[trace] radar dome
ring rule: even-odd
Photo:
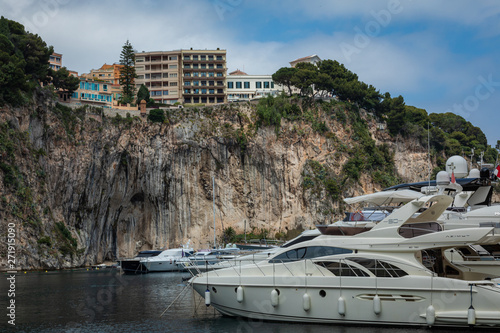
[[[450,178],[453,171],[455,176],[457,178],[464,178],[468,175],[468,171],[467,162],[463,157],[456,155],[449,158],[446,163],[446,172],[449,174]]]
[[[436,176],[436,184],[439,185],[449,185],[450,183],[450,177],[446,171],[440,171]]]
[[[479,169],[475,168],[473,169],[471,169],[469,173],[468,178],[480,178],[480,173]]]

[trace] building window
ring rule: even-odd
[[[103,84],[103,91],[107,91],[107,87],[108,89],[107,85]]]
[[[209,61],[213,61],[214,57],[213,55],[209,55],[208,58]]]
[[[208,93],[207,92],[207,89],[201,89],[201,93],[204,94]]]
[[[228,89],[233,89],[233,82],[229,81],[228,84]]]
[[[262,87],[262,82],[256,82],[256,89],[261,89]]]
[[[245,89],[249,89],[250,87],[250,82],[244,82],[244,87]]]
[[[177,60],[177,56],[171,56],[170,55],[169,60]]]
[[[168,90],[164,90],[163,93],[163,95],[168,95],[169,93],[169,91]]]
[[[206,60],[206,56],[205,55],[201,55],[200,58],[203,62],[204,61]]]
[[[214,94],[214,89],[209,89],[209,94]]]
[[[223,57],[220,55],[219,54],[216,58],[216,60],[223,60]]]
[[[210,69],[214,69],[214,65],[213,64],[209,64],[208,67]]]
[[[274,88],[274,83],[275,82],[271,81],[271,88],[275,89]]]
[[[206,64],[201,64],[200,67],[202,69],[206,69]]]
[[[223,77],[223,73],[219,72],[217,73],[217,77]]]
[[[269,89],[270,87],[270,85],[268,81],[265,81],[264,83],[264,87],[265,89]]]
[[[214,81],[209,81],[208,84],[210,86],[214,86]]]
[[[186,94],[190,94],[191,90],[189,89],[185,89],[184,92]]]
[[[193,55],[193,60],[198,60],[198,55]]]
[[[193,64],[193,69],[198,69],[198,67],[199,69],[198,64]],[[185,66],[185,68],[186,68],[186,67]]]
[[[207,85],[207,81],[201,81],[201,85],[200,83],[201,86],[206,86]]]
[[[179,92],[176,90],[170,90],[170,94],[173,95],[171,94],[176,94]]]
[[[184,84],[186,86],[190,86],[191,84],[191,82],[189,81],[185,81]]]
[[[171,73],[170,72],[169,77],[174,78],[178,77],[177,76],[177,73]]]
[[[193,72],[193,76],[196,77],[200,76],[199,75],[199,72]]]
[[[184,56],[184,60],[190,60],[190,56],[186,55]]]
[[[199,86],[199,81],[193,81],[193,85],[195,86]]]
[[[236,89],[241,89],[242,87],[242,83],[240,82],[236,82]]]
[[[170,86],[177,86],[177,82],[170,82]]]
[[[191,73],[187,72],[183,75],[186,77],[191,77]]]
[[[220,69],[224,68],[223,67],[223,65],[221,64],[217,64],[217,68]]]
[[[177,65],[170,65],[170,67],[168,68],[173,69],[177,69]]]
[[[207,72],[206,74],[206,72],[201,72],[201,77],[206,77]]]

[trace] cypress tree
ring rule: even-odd
[[[135,51],[129,42],[128,39],[122,48],[120,59],[120,64],[124,66],[120,70],[120,77],[119,82],[122,88],[122,92],[121,103],[130,103],[134,100],[135,90],[135,85],[134,81],[137,77],[134,65],[135,61]]]

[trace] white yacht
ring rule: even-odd
[[[436,180],[432,181],[397,185],[382,191],[343,199],[348,205],[353,205],[369,206],[351,213],[347,213],[345,219],[328,225],[317,225],[318,229],[325,234],[350,235],[369,230],[377,223],[403,204],[428,194],[445,194],[453,198],[449,206],[438,218],[432,217],[443,222],[445,229],[451,229],[483,226],[488,227],[494,227],[500,233],[500,204],[492,204],[492,196],[493,188],[488,169],[480,170],[474,169],[468,172],[466,160],[459,156],[454,156],[447,160],[447,171],[442,171],[437,174]]]
[[[481,245],[499,244],[500,236],[494,234],[494,228],[472,228],[435,231],[434,226],[440,224],[421,215],[415,217],[415,213],[431,200],[434,204],[426,211],[431,215],[440,214],[453,200],[447,195],[434,195],[416,199],[396,210],[368,231],[351,236],[321,235],[309,241],[294,245],[259,263],[216,270],[197,275],[190,281],[194,289],[205,298],[205,303],[212,306],[225,315],[246,317],[254,319],[319,323],[395,325],[404,326],[500,327],[500,269],[489,271],[478,269],[472,274],[466,274],[469,268],[453,266],[443,252],[448,249]],[[442,255],[432,257],[428,251],[434,251]]]
[[[161,251],[150,250],[148,251],[142,251],[133,259],[125,259],[120,261],[121,270],[126,274],[140,274],[154,272],[181,271],[186,270],[180,261],[184,258],[188,257],[194,253],[192,248],[181,247],[179,248],[168,249]]]

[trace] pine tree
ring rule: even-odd
[[[122,87],[122,92],[121,103],[130,103],[134,100],[135,90],[136,90],[134,81],[137,77],[134,65],[135,61],[135,52],[131,44],[127,40],[122,49],[120,60],[120,64],[124,66],[120,69],[120,77],[119,82]]]

